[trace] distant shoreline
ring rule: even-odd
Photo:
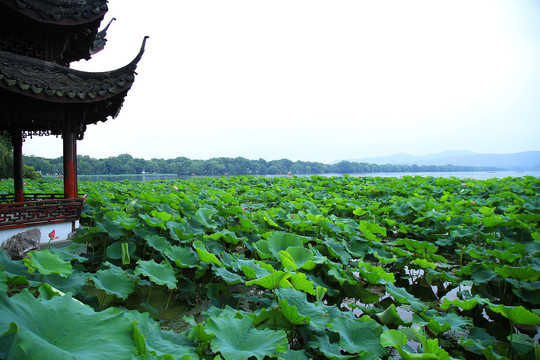
[[[327,177],[348,175],[354,177],[396,177],[411,176],[434,177],[441,177],[448,178],[452,177],[463,178],[469,178],[479,180],[496,178],[531,176],[540,177],[540,171],[487,171],[435,172],[390,172],[358,173],[344,174],[338,173],[316,174],[292,174],[252,175],[260,177],[285,177],[283,176],[299,177],[322,176]],[[165,174],[120,174],[116,175],[78,175],[78,181],[120,181],[125,180],[140,181],[163,180],[181,180],[208,177],[235,176],[242,176],[240,175],[187,175]],[[53,176],[46,176],[46,178],[57,178]]]

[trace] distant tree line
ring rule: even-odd
[[[337,173],[342,174],[388,172],[441,172],[474,171],[497,170],[492,168],[448,165],[443,166],[409,165],[383,165],[343,161],[333,164],[324,164],[319,162],[293,161],[286,159],[267,161],[263,159],[251,160],[241,157],[231,158],[223,157],[206,160],[192,160],[185,157],[179,157],[172,159],[155,159],[147,160],[133,157],[127,153],[118,156],[99,159],[78,155],[77,160],[78,175],[107,175],[152,173],[186,175],[244,175],[248,174],[257,175],[296,174],[320,174]],[[63,174],[63,158],[50,159],[34,156],[25,156],[23,160],[24,164],[45,175]]]

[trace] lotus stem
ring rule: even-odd
[[[146,305],[144,306],[148,306],[152,291],[152,287],[150,287],[149,293],[147,298]]]
[[[165,310],[167,310],[169,305],[170,300],[173,292],[173,289],[170,289],[170,291],[166,305]]]

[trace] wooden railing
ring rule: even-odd
[[[63,198],[64,194],[25,194],[25,202],[13,202],[14,195],[10,194],[0,195],[0,226],[0,230],[12,228],[33,226],[73,221],[79,220],[84,204],[85,196],[74,198]],[[12,202],[2,202],[7,200]]]

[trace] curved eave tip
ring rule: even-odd
[[[144,53],[145,49],[146,42],[149,37],[150,36],[145,36],[142,43],[140,50],[138,54],[135,58],[131,63],[131,65],[135,65],[139,62],[142,57],[143,53]]]

